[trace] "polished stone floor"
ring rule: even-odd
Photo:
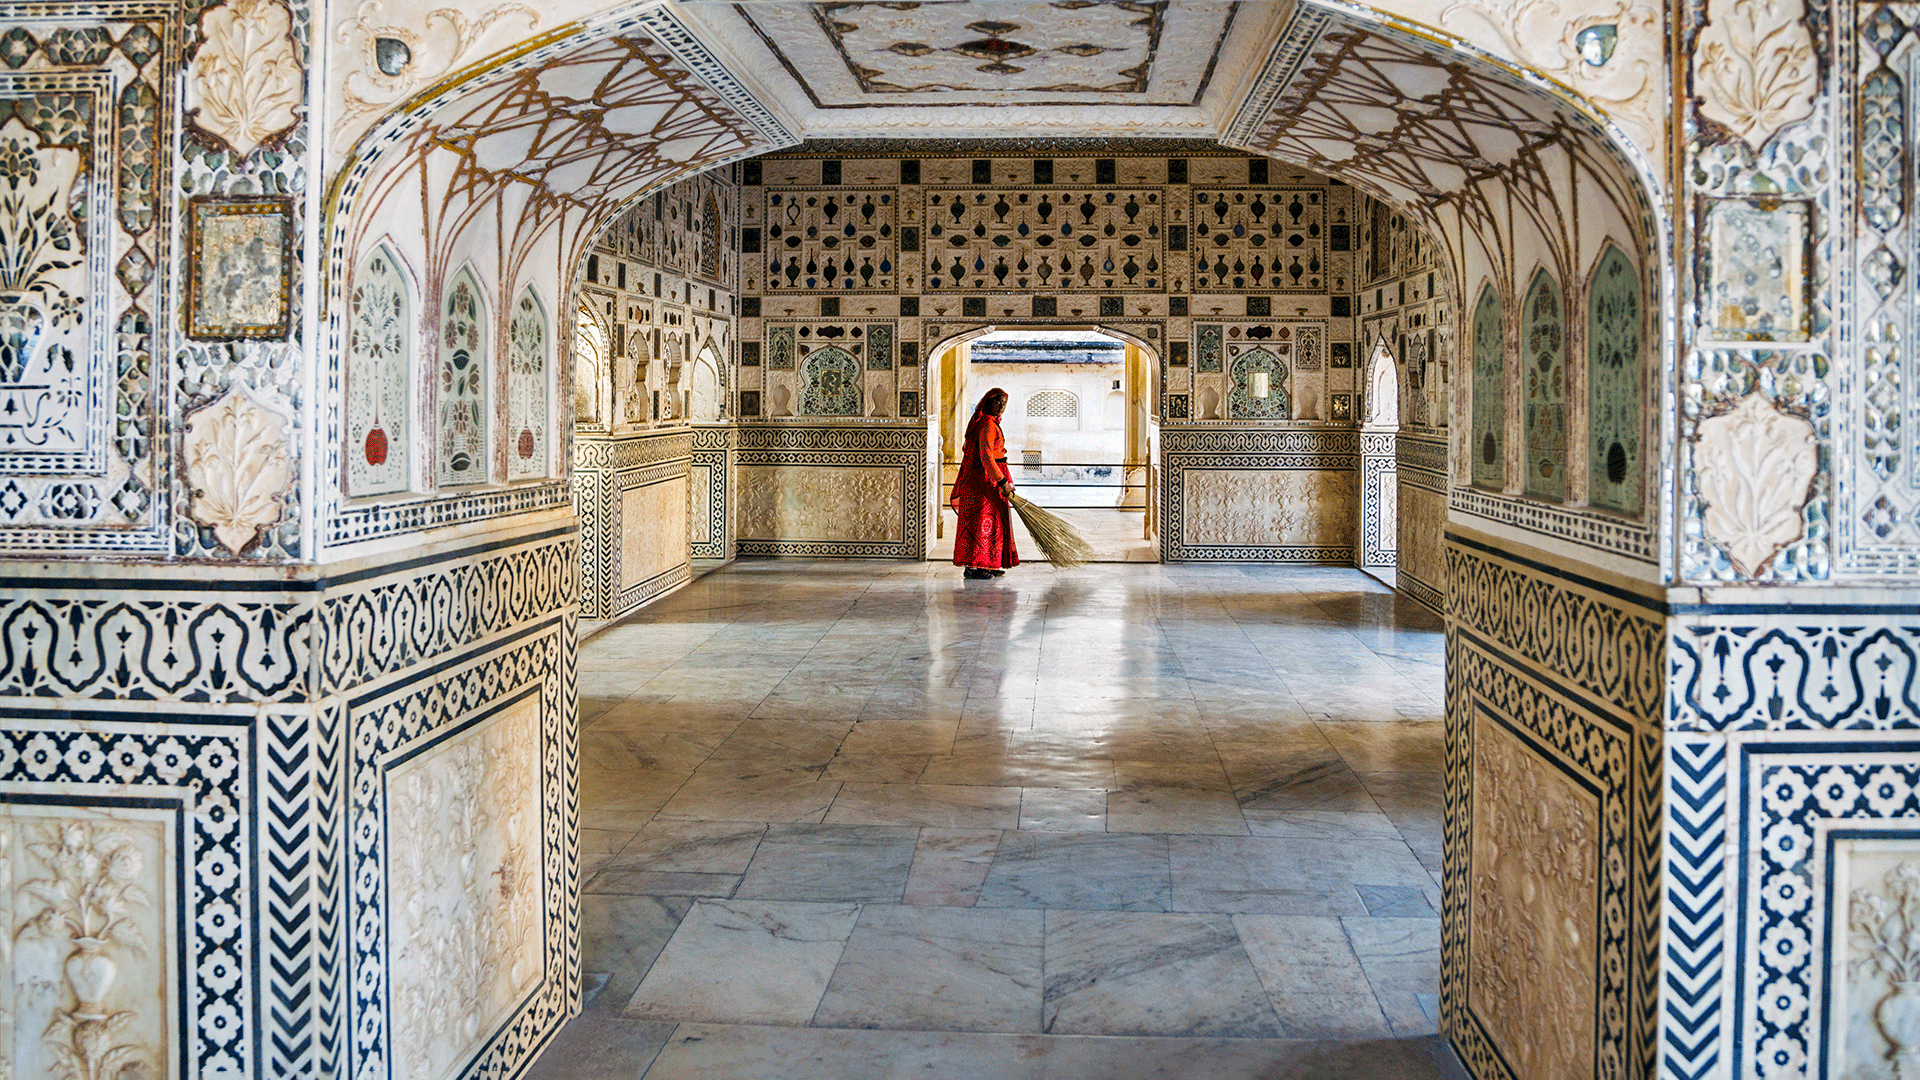
[[[1438,619],[1354,570],[1104,564],[1069,572],[1024,567],[992,582],[963,582],[949,565],[887,562],[754,561],[725,567],[595,637],[581,648],[583,947],[590,1001],[533,1072],[540,1080],[972,1078],[1436,1078],[1431,1048],[1438,985],[1443,646]]]

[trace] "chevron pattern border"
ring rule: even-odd
[[[1723,1060],[1723,976],[1728,956],[1726,899],[1727,749],[1725,739],[1668,733],[1666,747],[1665,889],[1661,943],[1663,967],[1660,1001],[1660,1076],[1666,1080],[1712,1080],[1726,1076]]]

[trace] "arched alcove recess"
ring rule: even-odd
[[[1400,422],[1400,388],[1399,365],[1385,341],[1376,339],[1371,345],[1362,378],[1362,419],[1360,437],[1360,567],[1391,584],[1397,584],[1399,487],[1397,467],[1397,445]]]
[[[1456,313],[1466,310],[1465,288],[1489,280],[1501,303],[1506,490],[1470,489],[1458,421],[1451,442],[1451,478],[1417,524],[1431,537],[1445,530],[1449,638],[1441,1029],[1473,1075],[1587,1076],[1598,1059],[1650,1076],[1658,1057],[1661,627],[1648,613],[1661,595],[1655,515],[1628,521],[1586,508],[1586,421],[1579,392],[1567,394],[1565,499],[1527,498],[1519,484],[1523,378],[1517,313],[1536,267],[1563,285],[1573,333],[1584,320],[1585,294],[1575,291],[1607,242],[1633,254],[1649,309],[1672,308],[1663,252],[1670,229],[1655,181],[1591,108],[1464,47],[1445,48],[1423,27],[1417,35],[1386,20],[1367,24],[1311,2],[1297,7],[1282,50],[1224,140],[1355,184],[1403,210],[1437,241],[1439,278]],[[1579,658],[1552,644],[1575,632],[1564,620],[1575,595],[1582,609],[1614,629]],[[1529,695],[1539,686],[1593,702],[1576,718]],[[1452,417],[1470,408],[1465,378],[1453,379]],[[1643,353],[1650,387],[1660,351],[1649,338]],[[1657,454],[1633,462],[1651,488]],[[1589,574],[1596,563],[1617,576],[1601,587]],[[1563,362],[1585,354],[1581,342],[1569,341]]]
[[[1594,515],[1586,507],[1585,394],[1569,393],[1565,501],[1450,485],[1433,533],[1448,528],[1448,609],[1461,633],[1450,637],[1442,1029],[1476,1075],[1503,1075],[1509,1059],[1526,1075],[1578,1076],[1597,1057],[1652,1072],[1657,924],[1658,805],[1659,746],[1658,635],[1645,636],[1626,602],[1584,586],[1580,570],[1597,559],[1626,581],[1655,581],[1653,516]],[[447,267],[471,259],[495,296],[516,296],[531,284],[568,311],[576,267],[597,231],[637,196],[681,177],[795,142],[788,130],[723,71],[666,8],[597,21],[464,73],[460,82],[404,106],[364,138],[330,190],[324,355],[337,355],[349,276],[374,231],[389,231],[423,269],[423,295],[435,295]],[[1434,236],[1442,256],[1436,275],[1459,312],[1467,284],[1490,281],[1501,300],[1509,478],[1520,475],[1518,323],[1526,273],[1543,266],[1562,287],[1569,312],[1584,312],[1586,271],[1601,244],[1612,242],[1634,260],[1652,311],[1670,309],[1662,259],[1667,228],[1638,164],[1586,106],[1427,29],[1309,2],[1299,5],[1220,141],[1343,180],[1397,206]],[[1596,645],[1616,654],[1591,663],[1541,645],[1567,637],[1540,596],[1572,590],[1633,628]],[[434,494],[414,518],[531,520],[525,515],[566,511],[566,484],[529,485],[490,509]],[[318,512],[327,530],[352,521],[364,540],[396,518],[337,498],[339,405],[328,399]],[[773,450],[803,419],[771,395],[759,437]],[[1569,719],[1519,688],[1541,684],[1594,703],[1588,713]],[[1469,399],[1456,384],[1452,414],[1464,415]],[[1654,453],[1637,463],[1652,490]],[[1166,388],[1151,384],[1140,399],[1162,401]],[[1517,957],[1543,958],[1516,978]]]

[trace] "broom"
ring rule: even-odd
[[[1056,567],[1069,569],[1081,567],[1093,559],[1095,551],[1068,521],[1016,494],[1009,494],[1012,506],[1049,561]]]

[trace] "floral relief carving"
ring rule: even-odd
[[[242,157],[295,126],[304,94],[304,72],[291,39],[291,13],[281,0],[231,0],[207,12],[202,21],[203,42],[189,69],[187,83],[188,115],[197,127],[223,141]]]
[[[40,969],[42,994],[14,992],[30,1010],[44,1013],[47,1022],[40,1030],[40,1061],[21,1058],[20,1064],[57,1080],[96,1080],[149,1075],[162,1059],[163,1048],[149,1044],[146,1035],[157,1018],[114,1003],[151,992],[146,986],[115,995],[124,967],[136,983],[143,981],[138,961],[150,955],[149,924],[156,913],[149,851],[155,839],[109,823],[57,818],[25,828],[23,846],[30,862],[44,873],[19,885],[25,918],[11,937],[21,942],[19,962]],[[53,965],[59,974],[46,981],[46,966]]]
[[[194,520],[211,528],[219,542],[235,555],[244,553],[258,537],[260,530],[276,523],[282,515],[282,503],[293,476],[286,414],[261,403],[244,384],[238,384],[216,401],[195,413],[188,422],[185,443],[186,478],[193,495],[189,511]]]
[[[1920,1080],[1920,861],[1902,861],[1883,874],[1882,889],[1860,888],[1852,891],[1848,913],[1853,946],[1850,963],[1855,977],[1878,975],[1884,978],[1890,990],[1871,1006],[1871,1015],[1887,1048],[1882,1060],[1892,1066],[1891,1072],[1878,1073],[1892,1080]]]
[[[1803,0],[1712,0],[1708,6],[1708,21],[1697,39],[1694,55],[1694,75],[1701,116],[1724,126],[1754,149],[1762,147],[1778,130],[1812,116],[1817,85],[1817,69],[1812,37],[1803,21]]]
[[[1734,409],[1701,421],[1693,454],[1699,493],[1706,506],[1703,517],[1708,535],[1725,549],[1735,565],[1746,576],[1756,575],[1781,548],[1799,538],[1803,529],[1801,511],[1811,496],[1811,485],[1817,466],[1816,434],[1811,422],[1779,410],[1758,393],[1747,395]]]
[[[1570,1077],[1592,1073],[1594,1059],[1596,978],[1599,942],[1596,906],[1599,883],[1600,846],[1598,801],[1496,724],[1479,717],[1474,738],[1470,932],[1475,941],[1468,975],[1469,1001],[1475,1015],[1485,1022],[1519,1077]]]
[[[741,503],[740,530],[744,537],[792,541],[899,542],[903,537],[903,475],[898,467],[825,467],[802,469],[747,465],[740,469]]]
[[[539,704],[531,699],[389,775],[391,853],[387,893],[393,916],[393,1076],[445,1077],[492,1033],[540,975],[540,919]]]
[[[1653,79],[1666,35],[1660,6],[1629,0],[1565,3],[1554,0],[1460,0],[1441,11],[1441,25],[1477,42],[1493,34],[1511,57],[1574,88],[1606,110],[1642,150],[1654,155],[1662,149],[1667,105],[1661,83]],[[1616,34],[1612,55],[1597,65],[1584,55],[1580,40],[1583,31],[1604,26]]]
[[[540,15],[534,8],[519,3],[496,4],[476,20],[456,8],[435,8],[418,17],[404,7],[398,18],[388,13],[383,0],[364,0],[352,18],[341,22],[335,35],[339,44],[360,51],[359,68],[349,73],[343,88],[344,103],[335,130],[335,148],[345,149],[360,129],[360,122],[409,97],[459,66],[472,54],[481,37],[498,22],[509,17],[525,18],[528,33],[541,27]]]
[[[1353,475],[1319,471],[1190,469],[1185,477],[1183,543],[1191,546],[1246,545],[1349,546],[1355,543],[1357,480]]]

